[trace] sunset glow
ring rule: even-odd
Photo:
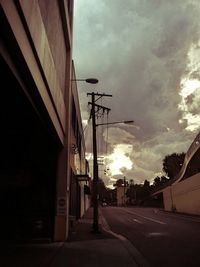
[[[132,169],[133,163],[130,159],[127,152],[130,151],[131,148],[130,145],[124,145],[126,144],[120,145],[120,144],[116,146],[113,153],[108,157],[111,162],[109,165],[109,169],[110,169],[112,175],[115,175],[122,174],[121,168],[122,169],[124,168],[129,170]]]

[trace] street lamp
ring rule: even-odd
[[[117,124],[130,124],[135,122],[133,120],[129,120],[127,121],[119,121],[107,123],[104,123],[96,124],[96,126],[104,125]]]
[[[98,79],[94,78],[88,78],[84,79],[71,79],[71,81],[84,81],[88,83],[95,84],[97,84],[99,82]]]

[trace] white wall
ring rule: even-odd
[[[199,173],[195,175],[174,185],[168,187],[163,191],[164,205],[165,210],[170,211],[174,209],[178,212],[182,212],[184,213],[200,215],[200,173]]]

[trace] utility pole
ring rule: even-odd
[[[126,197],[125,199],[126,195],[126,177],[124,175],[124,207],[126,204],[126,200],[125,202]]]
[[[95,102],[101,98],[105,96],[106,97],[112,97],[112,95],[96,93],[92,92],[93,93],[88,93],[87,96],[90,95],[91,95],[91,102],[89,102],[87,103],[91,105],[92,128],[93,130],[93,232],[95,233],[99,233],[99,229],[98,216],[99,218],[98,211],[98,170],[97,155],[97,151],[96,132],[96,126],[97,128],[96,121],[96,114],[99,110],[103,109],[103,114],[105,111],[109,112],[110,110],[109,108],[96,104]],[[98,98],[97,99],[94,97],[98,96]]]

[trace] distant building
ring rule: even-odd
[[[128,199],[126,195],[127,189],[128,191],[128,186],[118,186],[117,185],[116,190],[117,206],[125,206],[128,200]]]

